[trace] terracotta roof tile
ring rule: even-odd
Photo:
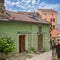
[[[47,12],[56,12],[57,14],[57,11],[52,9],[36,9],[39,10]]]
[[[17,21],[21,21],[34,23],[38,23],[47,24],[51,24],[47,21],[41,20],[39,18],[35,19],[31,18],[28,16],[24,14],[21,14],[17,12],[13,12],[9,11],[6,10],[6,13],[10,14],[7,16],[9,20]],[[9,17],[9,15],[10,15],[10,16]],[[38,19],[38,20],[37,21],[37,19]]]

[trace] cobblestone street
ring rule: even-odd
[[[7,58],[5,59],[8,60],[57,60],[57,55],[55,53],[52,58],[52,51],[50,50],[51,51],[40,53],[41,52],[37,53],[32,53],[22,52],[24,53],[14,55]]]
[[[37,55],[29,59],[28,57],[26,60],[52,60],[52,51],[48,51],[50,52],[46,52],[39,55]]]
[[[8,60],[52,60],[52,51],[49,51],[47,52],[35,54],[27,53],[25,52],[12,57],[5,59]]]

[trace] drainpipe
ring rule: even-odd
[[[33,46],[33,24],[32,26],[32,48]]]

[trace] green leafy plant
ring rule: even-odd
[[[34,53],[35,51],[34,47],[33,47],[30,49],[31,53]]]
[[[1,38],[0,41],[0,53],[1,55],[10,53],[11,51],[12,53],[15,48],[14,40],[10,40],[12,39],[8,37],[3,37],[5,38]]]
[[[14,47],[14,41],[7,37],[3,38],[1,38],[0,41],[0,53],[6,53],[7,54],[13,51]]]

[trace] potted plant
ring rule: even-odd
[[[33,46],[30,50],[31,53],[34,53],[35,51],[34,47]]]
[[[8,54],[8,53],[13,52],[14,48],[15,48],[14,41],[7,37],[3,37],[5,38],[1,38],[0,41],[0,60],[5,60],[5,59]]]

